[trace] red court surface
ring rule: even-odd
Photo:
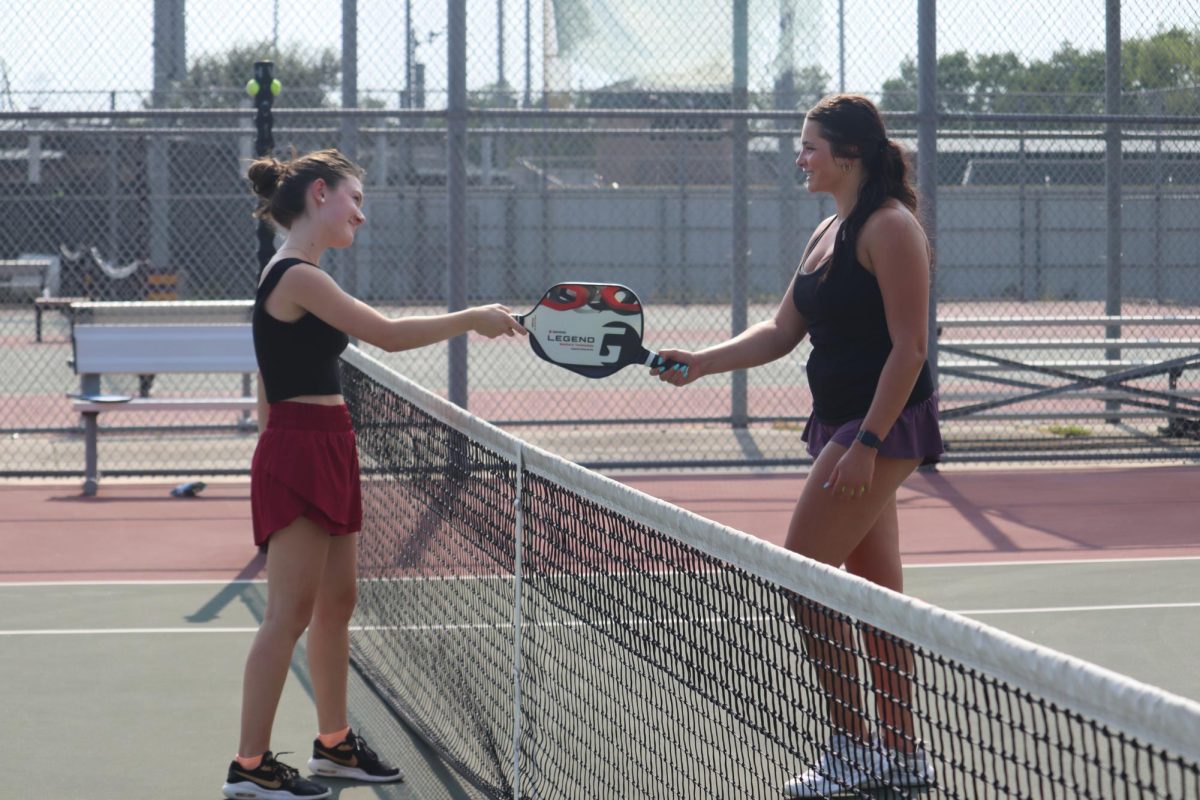
[[[1170,467],[987,471],[950,469],[913,475],[899,494],[902,546],[907,565],[1200,556],[1200,467]],[[71,581],[221,580],[261,577],[263,561],[251,542],[248,483],[212,481],[198,498],[171,498],[171,483],[130,483],[109,481],[93,499],[80,496],[78,483],[0,483],[0,582]],[[728,475],[624,476],[620,479],[655,496],[774,542],[781,542],[804,477],[800,474]]]

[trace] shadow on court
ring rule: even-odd
[[[406,780],[398,783],[371,786],[336,778],[318,778],[333,791],[331,797],[362,798],[371,797],[400,800],[410,798],[444,798],[448,800],[474,800],[484,797],[443,763],[431,749],[402,721],[387,708],[355,669],[351,669],[349,681],[350,726],[367,735],[373,747],[387,759],[401,768]],[[265,584],[251,583],[238,590],[227,587],[214,596],[214,601],[223,596],[235,596],[258,622],[262,621],[266,606]],[[314,696],[307,664],[307,652],[303,638],[296,648],[291,667],[291,677],[312,702]],[[297,751],[293,764],[307,774],[303,766],[309,754]]]

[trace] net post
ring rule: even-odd
[[[521,715],[522,613],[521,592],[523,577],[522,567],[523,545],[523,500],[524,446],[518,442],[514,462],[515,471],[514,486],[514,551],[513,574],[514,595],[513,608],[513,738],[512,742],[513,798],[517,800],[521,799],[520,774]]]

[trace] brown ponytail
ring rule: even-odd
[[[832,267],[847,254],[853,256],[858,235],[867,219],[889,199],[897,199],[915,215],[918,207],[917,195],[910,181],[908,160],[902,147],[888,138],[881,116],[873,103],[862,95],[836,94],[823,99],[809,111],[807,117],[820,127],[823,135],[830,143],[832,155],[839,158],[860,158],[866,176],[853,209],[843,222],[834,249]]]

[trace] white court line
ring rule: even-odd
[[[89,635],[162,634],[229,633],[252,633],[257,631],[258,627],[214,627],[196,626],[189,628],[113,628],[91,629],[40,629],[18,630],[0,630],[0,636],[66,636]]]
[[[918,563],[907,563],[903,565],[905,570],[954,568],[959,567],[1005,567],[1055,565],[1083,565],[1170,562],[1200,561],[1200,556],[1164,556],[1156,557],[1106,558],[1102,557],[1078,559],[1014,560],[974,562]]]
[[[984,609],[962,610],[955,612],[967,617],[980,616],[1015,614],[1071,613],[1078,612],[1167,609],[1200,608],[1200,602],[1182,602],[1180,603],[1160,603],[1090,606],[1073,606],[995,609]]]
[[[1159,557],[1105,558],[988,561],[977,562],[905,563],[904,570],[958,568],[1041,566],[1052,565],[1084,565],[1200,561],[1200,556],[1165,556]],[[0,581],[0,588],[53,587],[120,586],[253,585],[266,585],[266,579],[131,579],[126,580],[40,581]],[[486,579],[503,578],[511,580],[511,575],[478,576],[470,575],[455,576],[459,579]],[[389,580],[409,581],[424,579],[420,577],[386,579],[363,579],[368,581]]]
[[[143,635],[176,634],[257,633],[258,627],[216,627],[194,626],[188,627],[0,630],[0,637],[11,636]],[[1200,602],[1046,607],[999,609],[980,609],[958,610],[953,612],[967,617],[1018,614],[1044,614],[1110,611],[1200,608]],[[351,632],[378,631],[413,632],[417,631],[506,630],[513,628],[510,623],[468,623],[464,624],[430,624],[387,626],[349,626]],[[713,617],[695,618],[679,617],[627,620],[620,623],[621,627],[700,624],[719,625],[773,620],[776,617],[756,616],[734,620]],[[553,628],[568,628],[593,626],[593,621],[573,620],[566,622],[528,623],[530,627]],[[617,624],[610,619],[600,623],[609,626]]]
[[[185,579],[177,580],[164,579],[160,580],[115,580],[67,581],[46,581],[0,582],[0,589],[11,587],[68,587],[91,586],[151,586],[216,585],[222,586],[235,585],[266,584],[266,579],[228,579],[224,580],[208,579]]]
[[[100,635],[148,635],[257,633],[259,627],[222,627],[197,625],[190,627],[65,629],[22,629],[0,630],[0,636],[77,636]],[[407,632],[512,629],[512,624],[473,623],[469,624],[453,624],[386,626],[349,626],[350,632],[381,631]],[[577,621],[565,624],[561,623],[538,624],[539,627],[582,627],[591,623]],[[691,623],[696,621],[677,617],[671,624]],[[663,624],[658,619],[654,624]],[[649,624],[644,621],[637,621],[643,624]]]

